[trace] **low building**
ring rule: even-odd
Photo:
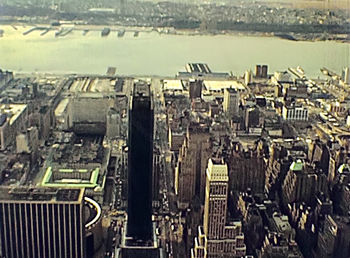
[[[103,141],[102,137],[80,137],[73,135],[69,135],[65,136],[62,136],[62,140],[58,140],[52,147],[45,163],[46,171],[42,177],[36,179],[38,184],[45,187],[55,187],[86,188],[85,194],[90,197],[94,198],[98,203],[102,204],[104,199],[104,193],[106,184],[107,170],[111,149],[110,145],[106,141],[103,145]]]

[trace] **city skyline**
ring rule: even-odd
[[[104,0],[17,0],[0,2],[0,258],[267,258],[350,258],[350,20],[349,5],[342,0],[326,1],[239,1],[217,0],[199,1],[177,0],[164,1]]]

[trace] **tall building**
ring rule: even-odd
[[[206,124],[191,123],[188,128],[184,142],[181,149],[180,149],[178,162],[175,173],[175,191],[178,196],[178,205],[180,209],[184,209],[188,207],[193,198],[196,196],[204,203],[205,176],[204,172],[209,158],[209,140],[210,136],[209,132],[209,128]]]
[[[127,227],[127,236],[137,240],[150,240],[152,236],[152,224],[151,220],[152,210],[152,175],[153,153],[153,122],[154,124],[153,106],[150,87],[147,83],[141,82],[135,82],[133,90],[133,94],[130,101],[129,118],[128,169],[128,207],[127,212],[128,216]]]
[[[231,88],[226,88],[228,89],[225,89],[224,93],[223,110],[230,116],[238,115],[239,109],[240,100],[240,96],[239,92],[235,89]]]
[[[202,98],[202,92],[203,84],[201,80],[190,80],[189,83],[189,91],[190,99]]]
[[[246,149],[239,143],[235,143],[228,159],[229,175],[230,181],[230,185],[231,189],[235,192],[245,192],[249,187],[254,194],[262,193],[264,192],[265,178],[265,172],[266,166],[264,158],[257,146],[250,146]]]
[[[318,241],[316,253],[317,253],[317,257],[324,258],[343,258],[350,257],[350,220],[348,216],[344,217],[338,216],[334,216],[326,215],[325,221],[323,226],[319,232],[318,237]]]
[[[241,257],[246,255],[246,247],[244,243],[244,235],[242,232],[242,225],[240,221],[229,223],[226,218],[227,213],[228,187],[228,169],[226,164],[219,160],[214,160],[210,159],[208,163],[208,167],[206,171],[206,180],[205,203],[203,221],[203,228],[199,227],[199,237],[195,239],[195,247],[191,251],[191,257],[201,258],[202,257],[214,258],[219,257]]]
[[[346,84],[350,84],[350,67],[345,67],[342,71],[342,81]]]
[[[283,182],[282,186],[283,196],[283,200],[286,207],[288,203],[299,202],[304,202],[310,205],[315,199],[317,194],[322,192],[327,194],[327,176],[321,171],[314,168],[300,160],[297,160],[291,164],[290,168]]]
[[[73,258],[86,257],[84,235],[85,235],[84,218],[84,210],[83,201],[84,189],[72,189],[34,188],[23,187],[19,188],[8,188],[2,187],[0,191],[0,257],[13,258],[25,257],[32,258],[43,258],[60,257]]]

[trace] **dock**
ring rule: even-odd
[[[32,32],[38,29],[35,27],[32,28],[22,33],[23,35],[27,35]]]
[[[62,28],[59,29],[59,30],[55,32],[55,37],[58,37],[63,33],[64,29]]]
[[[303,79],[305,78],[305,74],[301,71],[303,71],[299,66],[296,68],[288,68],[288,71],[294,75],[299,79]]]
[[[44,36],[46,34],[50,31],[50,28],[45,29],[42,33],[41,31],[40,36]]]
[[[123,37],[125,33],[125,29],[122,29],[118,31],[117,36],[119,37]]]
[[[327,76],[331,77],[335,79],[340,79],[341,76],[332,71],[325,67],[324,67],[320,69],[323,74]]]
[[[63,31],[59,36],[63,37],[67,35],[73,31],[74,29],[75,28],[70,28],[68,29]]]

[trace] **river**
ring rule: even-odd
[[[185,64],[189,62],[207,62],[213,71],[224,72],[232,72],[236,75],[241,75],[250,68],[253,72],[256,64],[268,64],[270,73],[285,70],[289,67],[301,66],[309,76],[317,77],[321,75],[320,68],[326,67],[339,74],[344,66],[350,66],[350,44],[330,41],[320,42],[290,41],[273,37],[259,37],[239,35],[194,35],[180,35],[160,34],[156,32],[140,32],[139,37],[134,37],[133,32],[126,32],[125,37],[117,37],[117,33],[113,31],[106,37],[101,37],[100,31],[91,31],[84,36],[81,31],[74,31],[64,37],[55,37],[53,30],[40,37],[40,31],[35,31],[25,36],[22,33],[31,27],[18,26],[16,30],[10,26],[1,26],[0,29],[4,30],[4,35],[0,39],[0,68],[20,72],[78,73],[83,74],[105,74],[108,66],[116,66],[118,74],[127,75],[150,75],[173,76],[179,71],[184,71]]]

